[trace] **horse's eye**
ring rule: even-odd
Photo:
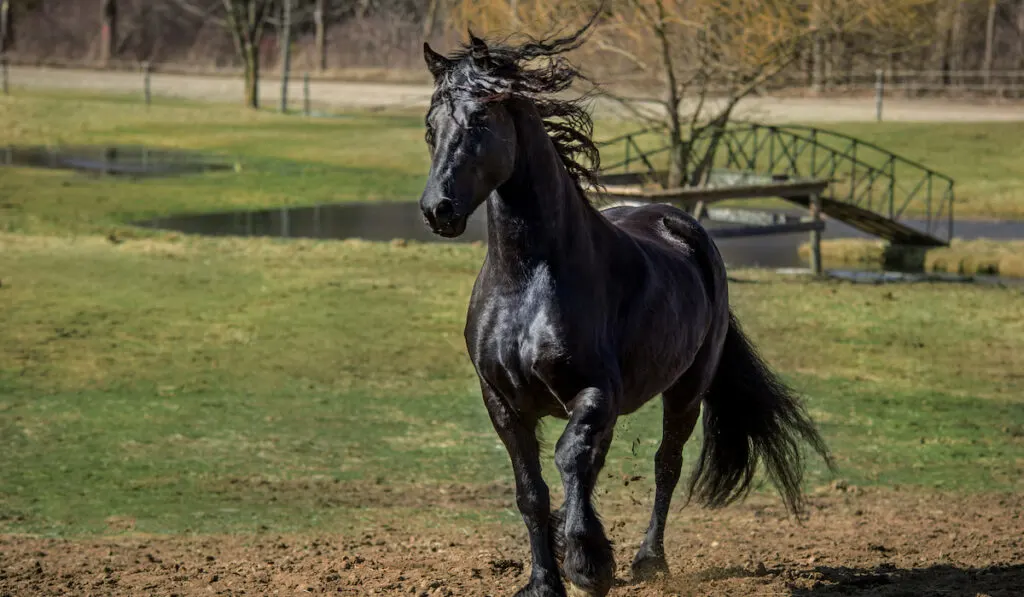
[[[434,144],[435,139],[434,132],[432,127],[428,126],[425,133],[425,140],[428,145],[432,147]]]

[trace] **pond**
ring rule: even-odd
[[[185,233],[218,236],[260,236],[331,239],[360,238],[373,241],[388,241],[398,238],[423,242],[482,242],[486,240],[486,209],[480,208],[469,220],[465,234],[457,239],[445,239],[431,233],[423,221],[417,205],[409,202],[383,202],[322,205],[309,207],[172,216],[139,222],[140,226],[178,231]],[[731,266],[778,268],[807,267],[799,258],[797,248],[809,238],[806,232],[768,236],[715,239],[725,259]],[[1024,238],[1024,223],[996,221],[963,221],[956,224],[957,236],[966,239],[980,238],[1003,239]],[[870,236],[837,221],[828,219],[823,238],[866,238]],[[704,224],[714,235],[716,229],[744,225],[704,220]],[[802,215],[799,211],[786,212],[791,217]],[[910,225],[924,225],[909,220]]]
[[[133,146],[2,146],[0,150],[0,166],[12,166],[70,170],[120,176],[141,177],[172,176],[233,169],[235,164],[210,156],[188,152]]]

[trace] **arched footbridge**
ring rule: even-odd
[[[815,182],[828,182],[818,199],[822,213],[862,231],[897,244],[923,246],[946,246],[953,237],[954,180],[926,166],[888,151],[874,144],[839,133],[806,126],[739,123],[720,129],[707,129],[689,141],[689,188],[722,191],[736,185],[738,191],[760,181],[771,187],[799,189],[803,185]],[[600,142],[603,161],[612,162],[602,167],[602,176],[610,180],[627,175],[639,175],[649,180],[663,180],[669,149],[662,131],[646,129]],[[776,195],[792,203],[809,208],[812,198],[808,193],[786,192]],[[716,197],[727,198],[728,193],[719,193]],[[651,196],[666,195],[667,189]],[[733,198],[749,196],[737,193]]]

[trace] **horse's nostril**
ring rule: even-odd
[[[437,205],[434,210],[434,214],[437,220],[442,221],[448,221],[454,214],[454,204],[448,199],[442,199]]]

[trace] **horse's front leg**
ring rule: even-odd
[[[603,596],[610,590],[614,577],[614,558],[611,544],[606,535],[591,500],[594,488],[612,438],[617,412],[610,392],[596,388],[587,388],[576,397],[570,419],[556,446],[555,460],[562,477],[565,495],[562,511],[565,555],[562,566],[569,595]]]
[[[528,584],[517,593],[517,597],[552,597],[565,595],[554,553],[554,539],[550,524],[550,501],[548,488],[542,476],[539,455],[539,446],[536,434],[537,418],[525,418],[511,408],[509,404],[485,383],[483,383],[483,396],[493,425],[509,454],[515,477],[517,505],[528,531],[532,557],[531,575]]]

